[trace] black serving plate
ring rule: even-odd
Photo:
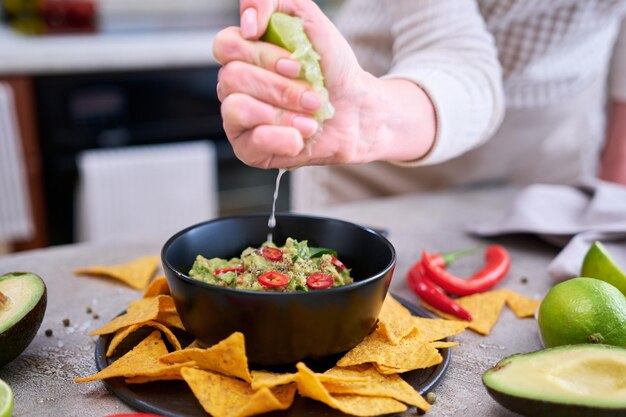
[[[184,381],[161,381],[142,384],[126,384],[122,378],[111,378],[103,381],[109,390],[128,405],[142,411],[158,414],[170,417],[206,417],[207,415]],[[296,395],[294,402],[288,410],[265,413],[265,417],[342,417],[347,415],[337,410],[331,408],[320,402]],[[444,359],[440,364],[426,369],[411,371],[400,375],[422,395],[431,390],[443,375],[447,368],[450,360],[450,349],[444,348],[439,350]],[[115,355],[109,359],[105,355],[112,335],[102,336],[96,342],[95,359],[98,370],[103,369],[130,349],[153,329],[144,327],[144,332],[139,331],[129,335],[121,345],[117,347]],[[307,366],[318,372],[322,372],[334,366],[336,362],[342,355],[335,355],[316,361],[306,361]],[[432,318],[431,313],[419,306],[410,303],[398,297],[394,297],[412,312],[416,316]],[[279,372],[296,372],[295,365],[289,366],[273,367],[264,369]],[[185,335],[176,334],[184,339]],[[402,414],[393,414],[397,416]]]

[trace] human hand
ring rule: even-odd
[[[238,158],[249,165],[262,168],[288,168],[306,165],[365,162],[375,159],[375,133],[361,131],[375,129],[374,116],[375,110],[364,104],[368,87],[373,88],[375,78],[361,69],[348,43],[312,0],[277,1],[273,0],[241,0],[241,27],[230,27],[218,33],[213,46],[213,53],[216,60],[223,65],[218,75],[218,97],[222,103],[221,109],[226,134]],[[270,16],[275,10],[303,18],[305,31],[321,58],[320,62],[331,102],[335,109],[335,118],[326,120],[320,128],[311,115],[322,106],[322,99],[307,82],[297,79],[301,65],[290,57],[289,51],[258,40],[266,30]]]

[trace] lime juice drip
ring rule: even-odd
[[[275,212],[276,202],[278,197],[280,182],[281,178],[286,171],[287,170],[281,168],[278,172],[277,178],[276,179],[275,188],[273,196],[273,201],[271,214],[268,223],[269,230],[267,238],[267,242],[273,242],[273,229],[275,228],[276,224]]]

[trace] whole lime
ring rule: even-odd
[[[548,347],[570,344],[591,343],[602,343],[626,347],[626,297],[614,286],[598,279],[580,277],[571,279],[556,285],[547,293],[540,306],[538,318],[539,327],[544,344]]]

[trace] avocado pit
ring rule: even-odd
[[[2,310],[7,303],[8,301],[8,297],[6,297],[1,291],[0,293],[0,310]]]

